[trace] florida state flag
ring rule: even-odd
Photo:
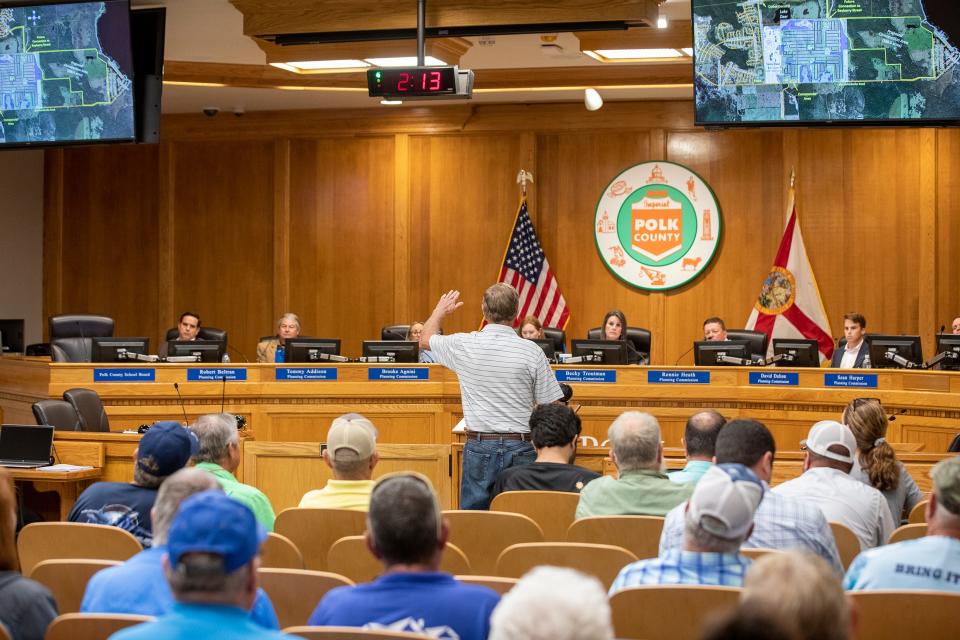
[[[774,338],[802,338],[818,340],[821,362],[831,359],[834,348],[830,328],[813,272],[807,256],[798,218],[795,202],[795,192],[792,178],[787,207],[788,219],[784,233],[772,267],[762,284],[761,290],[752,312],[746,324],[746,328],[766,333],[770,338],[770,354],[772,354],[772,342]]]

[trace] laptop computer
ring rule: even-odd
[[[0,466],[15,468],[35,468],[49,465],[55,427],[47,425],[26,425],[4,424],[0,426]]]

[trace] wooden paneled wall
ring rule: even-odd
[[[236,358],[253,355],[258,336],[270,334],[278,314],[289,309],[302,315],[304,334],[343,338],[345,354],[358,355],[361,340],[378,337],[380,325],[426,318],[440,292],[459,288],[467,305],[446,326],[448,332],[478,326],[480,295],[495,279],[518,203],[515,177],[520,167],[533,171],[537,180],[530,193],[531,214],[572,312],[567,335],[581,337],[611,308],[623,308],[631,324],[653,329],[653,362],[673,365],[690,346],[706,316],[723,315],[731,327],[743,326],[776,250],[785,218],[787,182],[795,166],[803,233],[835,335],[840,335],[844,311],[864,312],[870,331],[922,334],[929,354],[935,329],[960,312],[960,276],[953,261],[960,251],[960,131],[948,129],[760,129],[713,132],[692,127],[690,102],[612,103],[593,114],[576,105],[490,105],[388,110],[252,113],[242,117],[166,116],[161,146],[48,150],[46,159],[45,312],[100,312],[116,317],[118,334],[160,336],[184,309],[198,311],[207,324],[228,329]],[[607,272],[596,251],[591,224],[600,192],[619,171],[635,163],[662,159],[686,164],[710,182],[723,208],[725,229],[721,247],[707,273],[682,289],[651,294],[624,285]]]

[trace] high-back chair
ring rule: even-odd
[[[301,552],[289,538],[271,531],[260,549],[260,567],[267,568],[304,569],[304,561]]]
[[[571,568],[595,577],[608,589],[622,568],[638,559],[635,555],[623,548],[609,545],[582,543],[527,543],[511,545],[501,553],[497,561],[496,575],[507,577],[520,578],[536,566],[547,565]]]
[[[455,576],[457,580],[463,583],[484,586],[494,590],[502,596],[513,588],[519,581],[519,579],[500,576],[491,576],[469,575],[460,574]]]
[[[42,522],[29,524],[22,529],[17,540],[17,546],[22,574],[29,575],[37,564],[45,560],[60,559],[91,559],[125,561],[142,550],[142,545],[132,534],[120,528],[106,525],[66,522]]]
[[[48,324],[50,343],[51,357],[54,362],[90,362],[92,350],[92,338],[97,337],[112,337],[114,330],[114,319],[105,316],[82,314],[67,314],[48,317]]]
[[[58,604],[58,610],[61,614],[79,612],[80,607],[87,584],[92,576],[103,569],[119,565],[119,561],[101,560],[58,559],[41,561],[34,566],[28,577],[44,585],[50,590]]]
[[[855,533],[849,527],[837,522],[830,522],[829,524],[834,535],[841,563],[845,571],[861,551],[861,544]]]
[[[580,498],[579,493],[552,491],[511,491],[502,493],[494,497],[489,510],[523,514],[531,518],[540,526],[546,541],[565,541],[568,527],[574,522],[576,510]]]
[[[627,327],[625,337],[632,342],[635,349],[638,353],[649,354],[651,349],[652,335],[649,329],[637,327]],[[588,329],[587,338],[593,340],[601,339],[602,335],[602,327],[597,327]]]
[[[64,400],[45,399],[33,403],[32,411],[38,425],[51,425],[58,431],[80,431],[80,418],[72,404]]]
[[[151,616],[124,614],[67,613],[59,616],[51,622],[46,632],[45,640],[103,640],[120,630],[154,620]]]
[[[926,507],[929,501],[930,500],[923,500],[915,505],[911,510],[908,517],[908,523],[913,524],[926,523]]]
[[[917,524],[909,524],[901,526],[893,531],[888,539],[887,544],[893,544],[923,537],[927,535],[927,523],[921,523]]]
[[[345,536],[332,545],[328,554],[327,564],[329,571],[342,575],[357,583],[370,582],[383,573],[384,568],[382,563],[371,554],[366,545],[365,536]],[[440,566],[440,570],[451,574],[470,574],[471,566],[467,557],[458,547],[448,542],[444,548]]]
[[[306,625],[310,616],[323,596],[333,588],[353,585],[352,581],[343,576],[327,572],[305,570],[260,568],[258,572],[259,586],[266,592],[273,604],[281,628],[297,625]]]
[[[79,417],[80,430],[88,432],[109,432],[110,430],[108,418],[101,400],[97,392],[91,389],[79,388],[73,388],[63,392],[63,399],[72,405]]]
[[[288,538],[302,553],[305,568],[316,571],[327,571],[327,560],[330,547],[339,539],[348,536],[363,534],[366,528],[366,512],[344,509],[289,508],[284,510],[276,517],[275,532]]]
[[[957,638],[957,621],[960,617],[960,593],[907,590],[878,590],[874,591],[847,591],[857,615],[857,637],[862,640],[871,640],[879,638],[914,638],[926,640],[951,640]]]
[[[566,540],[570,542],[591,543],[613,545],[627,549],[640,559],[655,558],[659,553],[659,542],[665,518],[657,516],[642,516],[626,515],[624,516],[594,516],[577,520],[568,528]]]
[[[610,601],[615,637],[625,639],[669,638],[673,640],[694,640],[700,638],[704,622],[718,612],[728,611],[736,608],[742,589],[737,587],[673,585],[652,585],[627,588],[616,592],[610,597]]]
[[[474,574],[481,575],[495,575],[497,559],[502,551],[511,545],[526,542],[543,542],[543,533],[539,526],[530,517],[520,514],[491,511],[456,510],[443,512],[449,523],[450,531],[448,541],[454,544],[465,553],[470,562]]]

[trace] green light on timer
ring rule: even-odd
[[[382,75],[382,72],[378,70],[378,71],[375,72],[375,78],[379,85]]]

